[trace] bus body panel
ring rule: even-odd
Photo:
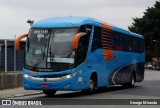
[[[124,84],[128,82],[129,82],[129,80],[131,72],[136,72],[136,82],[138,82],[143,81],[144,77],[144,55],[136,53],[138,54],[133,54],[129,52],[123,52],[123,53],[119,51],[115,51],[113,59],[109,62],[105,60],[105,56],[101,54],[104,52],[100,49],[90,54],[90,56],[88,58],[90,63],[89,63],[91,67],[92,67],[94,71],[98,73],[98,87],[114,85],[115,84]],[[93,58],[98,58],[96,59],[91,59]],[[125,61],[124,59],[125,57]],[[118,83],[115,83],[116,82]]]
[[[82,17],[70,17],[68,18],[58,18],[48,19],[42,20],[34,24],[33,24],[32,28],[61,28],[78,27],[84,25],[88,25],[88,24],[92,25],[92,31],[90,37],[89,45],[86,60],[80,64],[80,65],[73,69],[61,71],[59,72],[41,72],[31,73],[30,70],[24,69],[23,68],[23,73],[33,77],[52,75],[52,76],[57,75],[64,76],[69,74],[73,74],[79,71],[77,75],[70,78],[58,81],[53,82],[43,81],[34,81],[23,76],[23,87],[28,90],[48,90],[46,89],[53,90],[81,90],[89,88],[89,82],[92,74],[94,71],[97,75],[97,87],[101,87],[106,86],[124,84],[129,82],[130,81],[130,77],[133,72],[135,72],[136,78],[136,82],[140,82],[143,81],[144,77],[144,70],[145,52],[141,53],[128,52],[115,50],[108,50],[101,48],[94,50],[96,51],[91,51],[91,50],[95,27],[100,27],[101,29],[105,29],[104,26],[103,22],[95,19]],[[120,32],[120,33],[139,38],[143,39],[143,36],[127,31],[112,25],[107,25],[110,26],[112,31]],[[51,86],[48,88],[43,88],[42,85],[44,84],[48,84]],[[109,53],[109,56],[105,55]],[[44,79],[45,81],[45,77],[43,77]]]
[[[25,89],[32,90],[42,90],[47,88],[42,88],[41,85],[44,84],[49,84],[50,86],[51,87],[47,89],[58,90],[75,90],[86,89],[89,85],[88,78],[89,80],[88,74],[90,73],[86,73],[86,69],[84,68],[86,64],[83,64],[78,67],[78,68],[70,70],[59,72],[38,72],[35,74],[31,74],[29,70],[23,69],[23,73],[29,75],[33,77],[41,77],[45,79],[45,77],[48,78],[50,78],[45,76],[57,76],[58,74],[58,77],[64,76],[70,74],[72,74],[78,71],[79,71],[77,75],[70,78],[58,81],[51,81],[53,82],[45,81],[34,81],[28,78],[25,78],[23,75],[23,86]]]

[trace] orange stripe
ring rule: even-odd
[[[109,24],[105,22],[102,22],[102,28],[110,30],[112,30],[112,26]]]
[[[20,36],[16,39],[16,49],[18,52],[20,45],[20,41],[23,37],[24,38],[28,36],[28,34],[24,34]]]
[[[81,32],[81,33],[76,34],[73,39],[73,49],[78,49],[78,45],[79,43],[80,37],[86,34],[85,32]]]
[[[34,71],[30,71],[32,70],[28,71],[32,74],[36,74],[38,72]]]
[[[105,58],[107,61],[111,61],[113,57],[114,53],[114,50],[103,49],[105,50],[103,50],[104,52]]]

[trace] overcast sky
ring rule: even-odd
[[[47,18],[54,17],[77,16],[84,16],[96,18],[98,19],[126,29],[127,29],[127,27],[133,23],[132,18],[138,17],[142,17],[143,16],[143,12],[149,7],[153,6],[157,0],[24,0],[1,0],[0,3],[0,39],[14,39],[14,35],[20,35],[26,33],[28,33],[29,28],[30,28],[29,24],[26,23],[27,19],[33,19],[36,21]]]

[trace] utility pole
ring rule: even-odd
[[[15,34],[14,45],[14,71],[16,71],[16,36]]]
[[[4,40],[5,46],[5,72],[7,72],[7,40],[6,39]]]

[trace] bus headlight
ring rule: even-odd
[[[66,75],[66,78],[71,78],[71,73],[70,75]]]
[[[69,74],[62,77],[64,79],[68,79],[72,77],[73,75],[74,74]]]
[[[81,72],[80,70],[72,74],[69,74],[63,77],[63,78],[68,79],[72,77],[77,75],[77,74]]]
[[[29,78],[29,75],[26,74],[22,75],[26,78]]]

